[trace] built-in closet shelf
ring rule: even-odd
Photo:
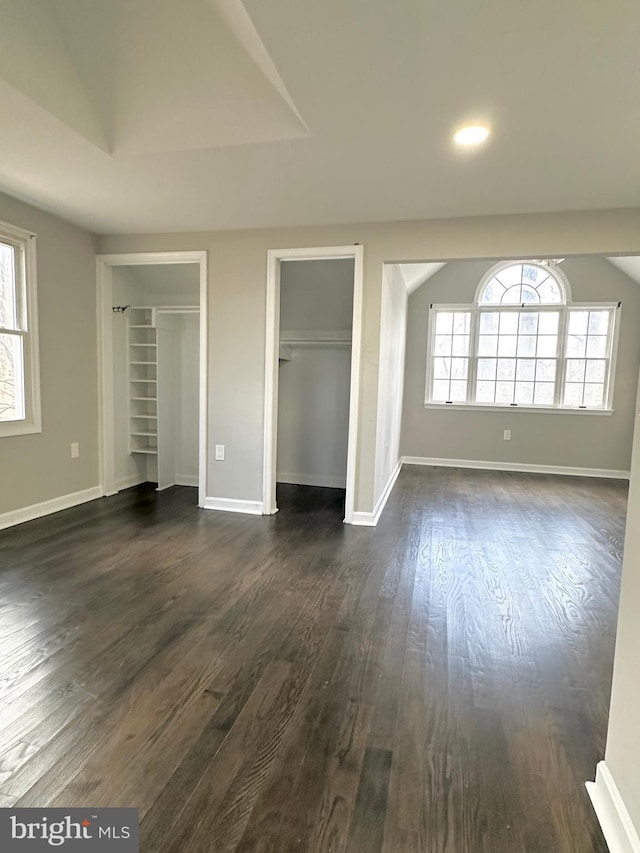
[[[133,454],[158,455],[157,416],[157,342],[156,309],[147,307],[130,307],[128,314],[128,347],[129,359],[128,363],[130,388],[129,403],[129,450]]]

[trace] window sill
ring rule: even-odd
[[[37,434],[42,432],[41,424],[30,421],[2,421],[0,424],[0,438],[14,436],[29,434]]]
[[[588,409],[557,407],[531,406],[520,405],[516,406],[506,405],[483,405],[455,403],[449,404],[425,402],[425,409],[456,411],[497,412],[507,412],[514,413],[520,412],[550,414],[567,414],[609,416],[614,413],[614,409]]]

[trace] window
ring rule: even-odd
[[[38,371],[35,248],[35,236],[5,223],[0,223],[0,436],[40,432],[40,411]]]
[[[556,408],[580,410],[611,410],[613,388],[612,365],[618,304],[583,305],[568,303],[568,283],[554,261],[503,262],[492,268],[479,285],[476,304],[469,306],[431,306],[427,377],[426,404],[455,406]]]

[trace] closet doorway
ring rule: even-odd
[[[198,487],[198,505],[203,505],[206,493],[206,252],[183,252],[156,254],[104,256],[98,257],[98,308],[101,423],[101,481],[104,494],[112,494],[138,483],[153,482],[159,491],[178,484]]]
[[[362,246],[337,247],[270,251],[268,256],[265,398],[264,489],[263,493],[264,513],[277,513],[276,483],[284,483],[345,489],[344,523],[353,523],[359,399],[362,293]]]

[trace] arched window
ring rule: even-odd
[[[566,304],[566,289],[559,272],[549,263],[528,261],[501,263],[491,269],[481,282],[476,301],[480,304],[522,305],[529,304]]]
[[[507,407],[589,409],[610,409],[612,404],[612,385],[611,372],[616,306],[608,304],[586,305],[571,303],[569,283],[555,261],[526,261],[503,261],[492,267],[480,281],[474,305],[431,306],[426,404]]]

